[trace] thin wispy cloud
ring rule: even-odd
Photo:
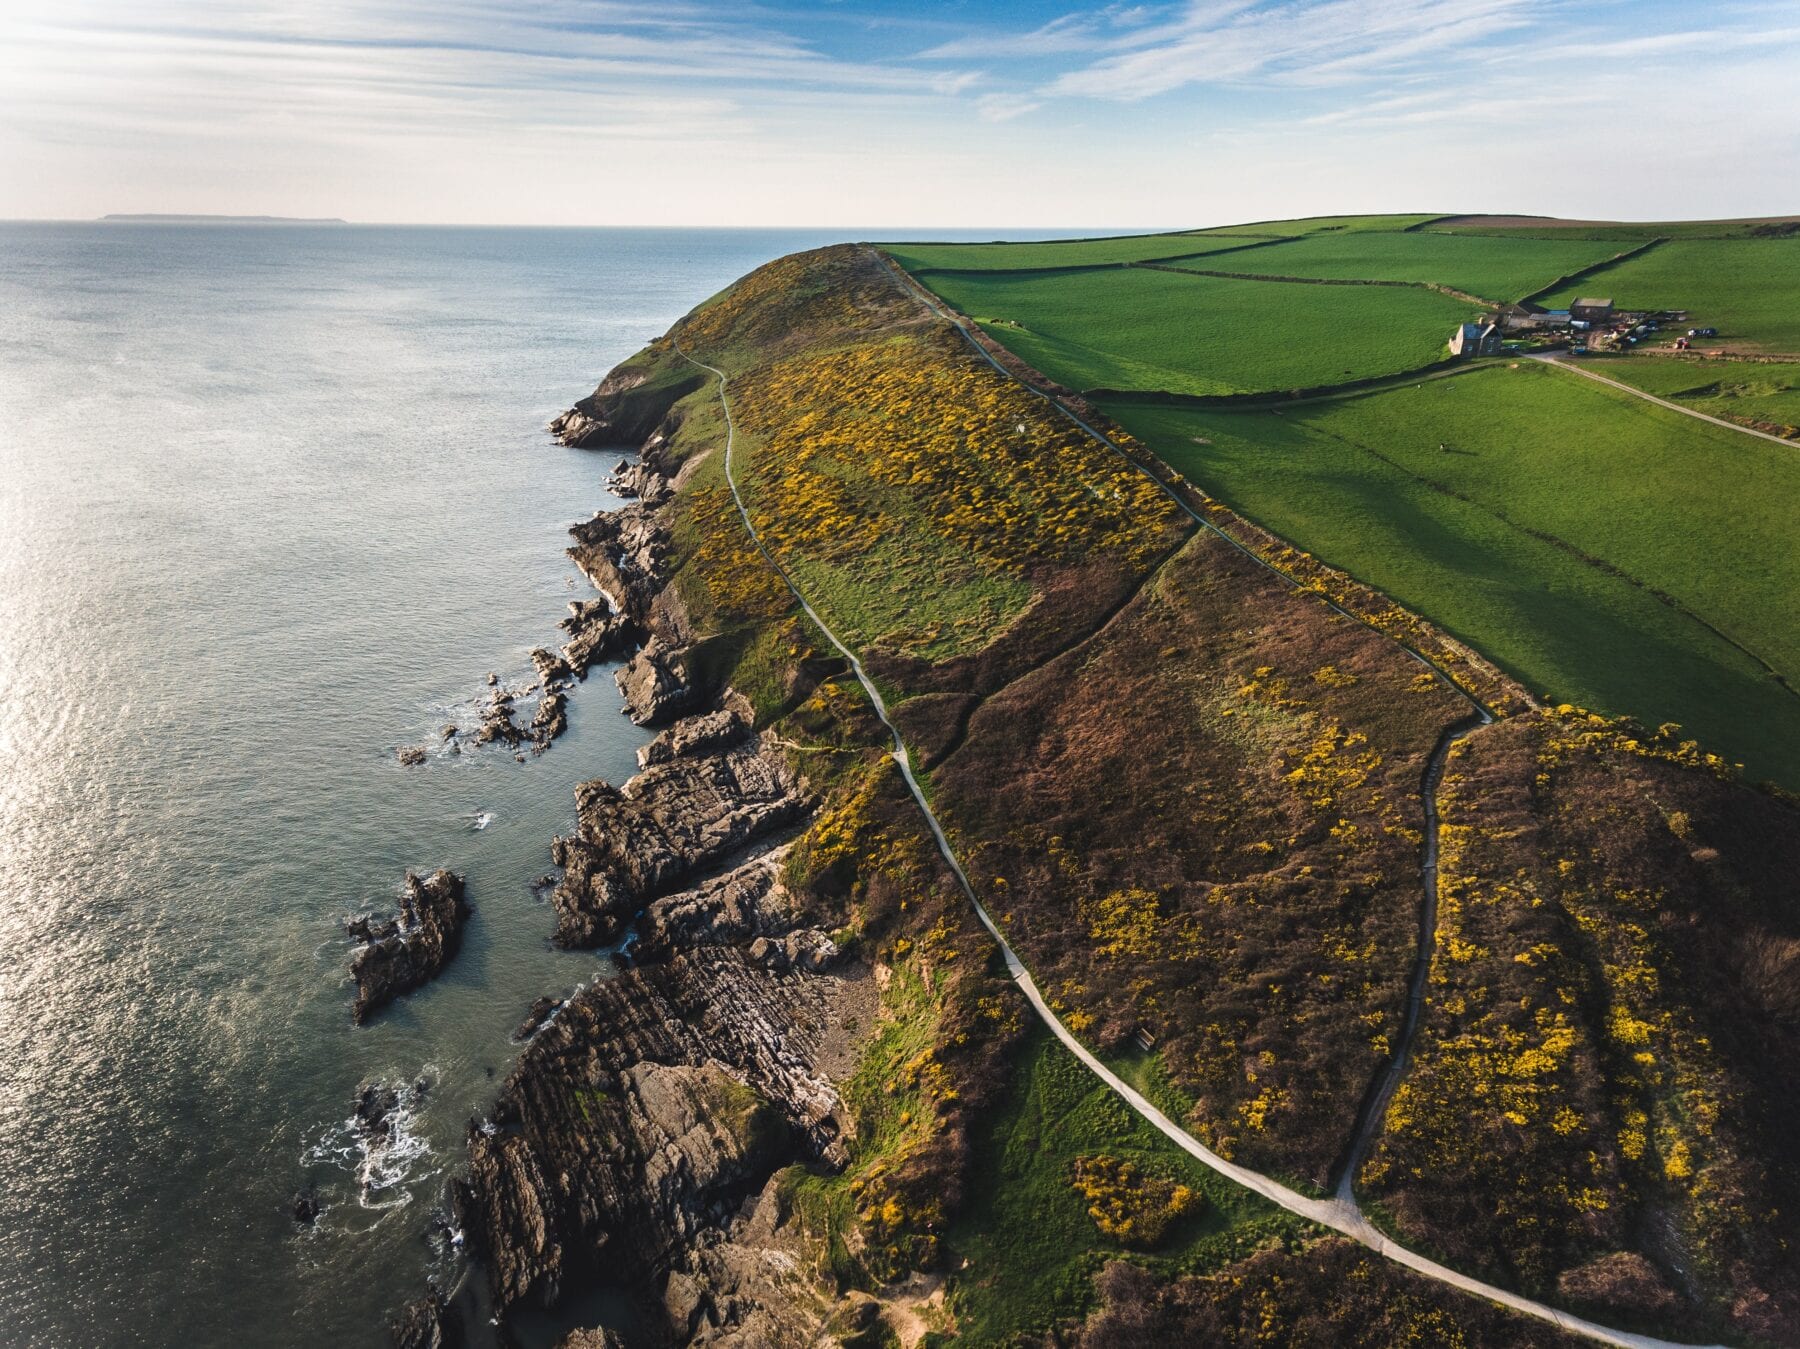
[[[1549,186],[1563,164],[1570,180],[1603,141],[1607,163],[1724,182],[1731,162],[1754,151],[1767,193],[1793,180],[1800,146],[1800,26],[1790,0],[1729,0],[1701,11],[1676,0],[1234,0],[920,6],[916,0],[541,0],[0,0],[0,215],[78,213],[99,209],[237,209],[423,218],[615,219],[646,211],[700,219],[727,197],[731,219],[956,219],[980,206],[984,221],[1193,222],[1278,213],[1290,195],[1336,192],[1301,204],[1320,209],[1379,207],[1398,180],[1443,193],[1496,151],[1535,156],[1529,180]],[[1680,88],[1681,117],[1664,119],[1651,87]],[[1577,144],[1558,117],[1577,106],[1591,119]]]

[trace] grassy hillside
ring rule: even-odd
[[[1195,505],[1257,556],[1179,516],[1120,455],[1086,444],[965,345],[869,252],[841,247],[771,263],[696,312],[674,335],[683,349],[729,370],[739,481],[770,550],[881,683],[960,863],[1063,1023],[1219,1152],[1302,1186],[1329,1186],[1372,1082],[1394,1059],[1419,932],[1426,761],[1470,707],[1447,679],[1479,689],[1504,711],[1477,797],[1458,759],[1442,789],[1466,835],[1446,834],[1446,956],[1469,967],[1433,1020],[1418,1111],[1366,1178],[1408,1239],[1449,1250],[1425,1168],[1441,1166],[1473,1214],[1457,1258],[1620,1320],[1678,1312],[1708,1334],[1754,1335],[1800,1308],[1785,1245],[1800,1239],[1786,1072],[1749,1073],[1742,1046],[1800,1063],[1792,985],[1800,944],[1786,887],[1800,816],[1779,798],[1754,793],[1681,738],[1528,707],[1493,671],[1378,594],[1350,601],[1368,625],[1321,601],[1352,588],[1219,506]],[[646,461],[682,476],[667,528],[687,666],[744,691],[821,803],[783,868],[790,893],[870,969],[872,1012],[845,1030],[843,1167],[785,1170],[778,1203],[805,1239],[800,1266],[846,1308],[845,1289],[868,1292],[886,1321],[843,1328],[848,1342],[874,1344],[900,1323],[987,1345],[1025,1333],[1096,1345],[1168,1342],[1528,1343],[1529,1329],[1277,1217],[1164,1148],[1039,1035],[895,771],[882,727],[745,533],[723,482],[719,389],[707,385],[674,404],[671,436]],[[1202,480],[1221,465],[1240,475],[1263,514],[1396,561],[1403,581],[1583,670],[1612,669],[1737,715],[1774,684],[1694,645],[1699,622],[1760,618],[1794,580],[1779,525],[1793,504],[1785,472],[1723,438],[1696,448],[1647,408],[1559,371],[1490,371],[1276,413],[1142,411],[1143,427]],[[1508,1008],[1540,1009],[1527,975],[1560,942],[1583,980],[1546,985],[1552,1014],[1575,998],[1590,1045],[1628,1048],[1583,1079],[1598,1103],[1581,1136],[1618,1150],[1606,1199],[1633,1220],[1548,1231],[1530,1266],[1490,1260],[1515,1212],[1529,1143],[1547,1169],[1586,1158],[1508,1088],[1577,1062],[1562,1040],[1530,1044]],[[1301,340],[1257,293],[1442,299],[1425,291],[1245,282],[1239,317],[1278,362]],[[1035,281],[1164,280],[1181,296],[1226,293],[1197,279],[1124,269]],[[1543,1128],[1491,1166],[1458,1166],[1457,1146]],[[1253,366],[1235,328],[1159,369],[1201,353]],[[1734,544],[1693,485],[1741,503]],[[1777,614],[1753,634],[1786,661],[1795,634]],[[942,1274],[946,1300],[927,1305],[911,1273]],[[1668,603],[1620,574],[1628,565],[1673,588]],[[1686,1155],[1700,1183],[1674,1186],[1665,1158]],[[1352,347],[1342,323],[1311,356]],[[1719,829],[1750,798],[1754,828]],[[1702,1130],[1681,1112],[1728,1103]],[[1385,634],[1396,631],[1429,655],[1430,669]],[[1478,1035],[1476,1072],[1455,1055]],[[1724,550],[1684,572],[1671,559]],[[1526,874],[1560,878],[1524,896]],[[645,362],[681,361],[666,341]]]
[[[1511,302],[1564,276],[1611,257],[1619,248],[1591,242],[1529,238],[1481,239],[1446,234],[1365,232],[1316,234],[1300,240],[1272,245],[1217,264],[1218,268],[1296,277],[1390,280],[1445,285],[1498,302]]]
[[[1706,343],[1738,349],[1800,354],[1800,239],[1673,240],[1543,298],[1544,305],[1564,306],[1580,295],[1605,295],[1622,308],[1687,310],[1693,325],[1717,327],[1720,336]]]
[[[977,1142],[979,1164],[969,1206],[945,1241],[951,1257],[969,1260],[975,1275],[959,1282],[953,1306],[963,1341],[972,1345],[1002,1344],[1022,1333],[1040,1333],[1094,1305],[1093,1279],[1109,1259],[1135,1258],[1164,1276],[1220,1269],[1270,1243],[1296,1241],[1317,1231],[1200,1165],[1147,1125],[1046,1034],[1032,1037],[1007,1098]],[[1096,1175],[1092,1198],[1077,1186],[1077,1167],[1101,1158],[1135,1167],[1135,1183],[1116,1184],[1117,1173]],[[1192,1197],[1170,1203],[1174,1185],[1185,1186]]]
[[[1044,373],[1071,387],[1155,390],[1205,395],[1304,388],[1418,368],[1442,357],[1450,330],[1471,314],[1469,305],[1434,292],[1407,288],[1318,286],[1194,276],[1147,269],[1016,277],[937,273],[922,278],[931,288]],[[1264,249],[1231,257],[1260,257]]]
[[[1112,407],[1117,418],[1199,484],[1309,550],[1431,615],[1551,698],[1656,723],[1674,721],[1756,775],[1800,786],[1800,700],[1706,625],[1734,638],[1800,686],[1800,612],[1786,599],[1800,583],[1800,559],[1787,541],[1800,499],[1800,457],[1782,447],[1693,422],[1564,373],[1529,365],[1485,370],[1392,391],[1269,413]]]

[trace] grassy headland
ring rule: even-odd
[[[697,669],[748,694],[821,803],[788,857],[784,881],[868,967],[881,992],[871,1024],[855,1026],[842,1091],[852,1121],[841,1169],[793,1167],[780,1182],[820,1288],[871,1293],[885,1310],[870,1344],[904,1324],[979,1345],[1050,1333],[1094,1346],[1189,1334],[1231,1343],[1333,1330],[1345,1343],[1535,1342],[1532,1327],[1307,1230],[1190,1165],[1037,1033],[892,766],[880,724],[742,527],[723,478],[718,385],[687,385],[684,352],[727,370],[738,429],[736,476],[768,548],[884,687],[961,861],[1067,1028],[1130,1071],[1197,1136],[1245,1163],[1303,1186],[1330,1184],[1370,1086],[1394,1056],[1419,931],[1424,763],[1469,702],[1381,632],[1430,630],[1390,604],[1366,627],[1322,601],[1346,584],[1219,507],[1207,516],[1300,573],[1298,589],[1181,513],[1123,456],[1084,440],[973,352],[866,251],[840,247],[772,263],[717,297],[641,358],[666,420],[655,463],[677,478],[669,556]],[[1665,1250],[1653,1224],[1551,1231],[1528,1262],[1512,1228],[1513,1171],[1457,1170],[1461,1198],[1508,1220],[1469,1234],[1455,1257],[1550,1297],[1627,1318],[1658,1315],[1671,1295],[1689,1323],[1755,1337],[1800,1306],[1782,1243],[1795,1239],[1796,1150],[1779,1121],[1786,1078],[1750,1074],[1739,1051],[1758,1026],[1767,1052],[1800,1062],[1800,1026],[1785,995],[1800,944],[1793,907],[1771,884],[1800,818],[1676,737],[1528,708],[1515,697],[1493,700],[1518,714],[1475,736],[1496,801],[1525,803],[1492,828],[1465,780],[1445,784],[1474,840],[1446,856],[1454,902],[1421,1059],[1427,1074],[1406,1102],[1456,1099],[1484,1139],[1541,1127],[1550,1162],[1566,1163],[1559,1104],[1542,1120],[1454,1068],[1463,1018],[1498,1012],[1537,950],[1513,939],[1539,921],[1584,969],[1520,1015],[1580,1002],[1589,1041],[1610,1034],[1632,1054],[1596,1068],[1570,1048],[1553,1062],[1605,1101],[1580,1126],[1669,1132],[1659,1168],[1620,1165],[1607,1180],[1620,1214],[1664,1214],[1698,1246]],[[1403,1235],[1449,1250],[1440,1195],[1408,1178],[1414,1158],[1456,1149],[1444,1114],[1419,1108],[1365,1175]],[[1316,332],[1253,293],[1237,309],[1279,369],[1285,334]],[[1465,437],[1486,455],[1452,486],[1474,500],[1516,481],[1475,417]],[[1752,948],[1719,939],[1670,948],[1714,904],[1754,917]],[[1759,1230],[1740,1242],[1718,1234],[1749,1207],[1720,1200],[1724,1183],[1784,1197]],[[1207,280],[1126,268],[1021,282],[1152,281],[1206,295]],[[1248,283],[1266,293],[1444,300],[1423,290]],[[1322,403],[1331,434],[1391,437],[1398,428]],[[1505,684],[1465,653],[1421,642],[1475,688]],[[1605,445],[1578,463],[1596,498],[1619,489]],[[918,1271],[944,1275],[947,1298],[921,1311],[906,1290]],[[1578,880],[1515,895],[1513,873],[1541,867]],[[1730,1101],[1742,1125],[1689,1127],[1705,1101]],[[1254,367],[1231,339],[1173,349]],[[1475,1027],[1508,1052],[1533,1050],[1505,1020]],[[1519,376],[1576,401],[1592,396],[1570,376]],[[1572,506],[1545,493],[1530,505],[1573,533]],[[1641,1051],[1691,1095],[1666,1106]],[[1695,1183],[1671,1187],[1666,1157],[1680,1141]],[[1371,511],[1419,465],[1367,483]],[[1713,826],[1754,799],[1754,830]],[[1684,604],[1722,605],[1730,587],[1685,592]],[[1658,1277],[1608,1279],[1613,1255]],[[1673,857],[1662,835],[1681,832],[1697,874]],[[1657,473],[1679,473],[1679,447],[1659,446]],[[1328,480],[1307,498],[1326,519]]]

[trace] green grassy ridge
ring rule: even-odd
[[[1596,358],[1590,365],[1594,372],[1709,415],[1731,418],[1743,418],[1789,426],[1800,426],[1800,363],[1742,362],[1635,355],[1627,359]]]
[[[1763,350],[1800,353],[1800,306],[1794,299],[1800,292],[1800,238],[1792,239],[1672,240],[1553,292],[1540,300],[1547,308],[1565,307],[1578,296],[1598,294],[1610,297],[1621,309],[1686,310],[1693,326],[1716,326],[1721,336],[1706,343],[1754,346]]]
[[[1605,261],[1619,250],[1588,242],[1514,238],[1474,239],[1449,234],[1364,232],[1328,233],[1276,244],[1258,251],[1249,270],[1302,278],[1391,281],[1448,286],[1499,302],[1509,302],[1572,273]]]
[[[1426,289],[1316,286],[1188,275],[1133,267],[1111,271],[1023,277],[932,274],[920,280],[1044,374],[1070,387],[1156,390],[1205,396],[1317,387],[1418,368],[1440,359],[1451,328],[1469,317],[1469,305]]]
[[[1142,1120],[1044,1031],[1036,1031],[1023,1049],[1004,1103],[976,1139],[978,1183],[962,1216],[945,1238],[952,1269],[965,1257],[970,1266],[952,1280],[950,1302],[959,1326],[958,1344],[1006,1345],[1092,1308],[1092,1278],[1107,1260],[1128,1256],[1126,1250],[1098,1231],[1070,1177],[1077,1156],[1103,1154],[1135,1161],[1144,1172],[1184,1183],[1206,1197],[1202,1210],[1179,1221],[1157,1250],[1129,1257],[1167,1274],[1216,1270],[1270,1243],[1296,1243],[1317,1230],[1229,1182],[1188,1156]]]
[[[1123,236],[1113,239],[968,244],[882,245],[903,268],[916,273],[926,271],[1051,271],[1063,268],[1100,267],[1232,251],[1267,241],[1234,237],[1212,249],[1195,249],[1193,237],[1183,235],[1156,235],[1148,236]]]
[[[1438,621],[1540,693],[1647,723],[1678,722],[1714,751],[1745,764],[1750,776],[1800,786],[1800,700],[1777,685],[1758,665],[1652,594],[1527,531],[1543,531],[1666,591],[1800,682],[1800,616],[1788,600],[1800,578],[1800,561],[1786,541],[1800,493],[1800,459],[1781,446],[1700,424],[1564,373],[1529,366],[1516,370],[1494,367],[1412,387],[1274,412],[1208,411],[1109,404],[1107,411],[1207,491],[1300,546]],[[1460,501],[1429,482],[1474,499]]]

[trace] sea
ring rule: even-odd
[[[0,1344],[38,1346],[381,1345],[401,1304],[466,1276],[443,1196],[519,1047],[510,1038],[532,1000],[616,973],[606,953],[558,951],[542,889],[552,836],[573,829],[575,784],[630,776],[644,733],[623,717],[609,668],[596,668],[571,699],[570,730],[541,756],[495,747],[452,753],[440,729],[472,722],[490,676],[525,681],[531,647],[556,644],[567,601],[592,595],[563,553],[569,524],[619,504],[604,484],[619,455],[556,446],[544,423],[681,314],[764,260],[848,237],[835,230],[517,229],[0,222]],[[442,977],[359,1028],[351,1024],[345,917],[394,905],[406,871],[460,871],[475,911],[460,954]],[[351,1116],[367,1084],[401,1089],[393,1135],[368,1138]],[[295,1221],[294,1196],[311,1189],[324,1207],[311,1225]],[[430,744],[426,763],[404,767],[398,749]]]

